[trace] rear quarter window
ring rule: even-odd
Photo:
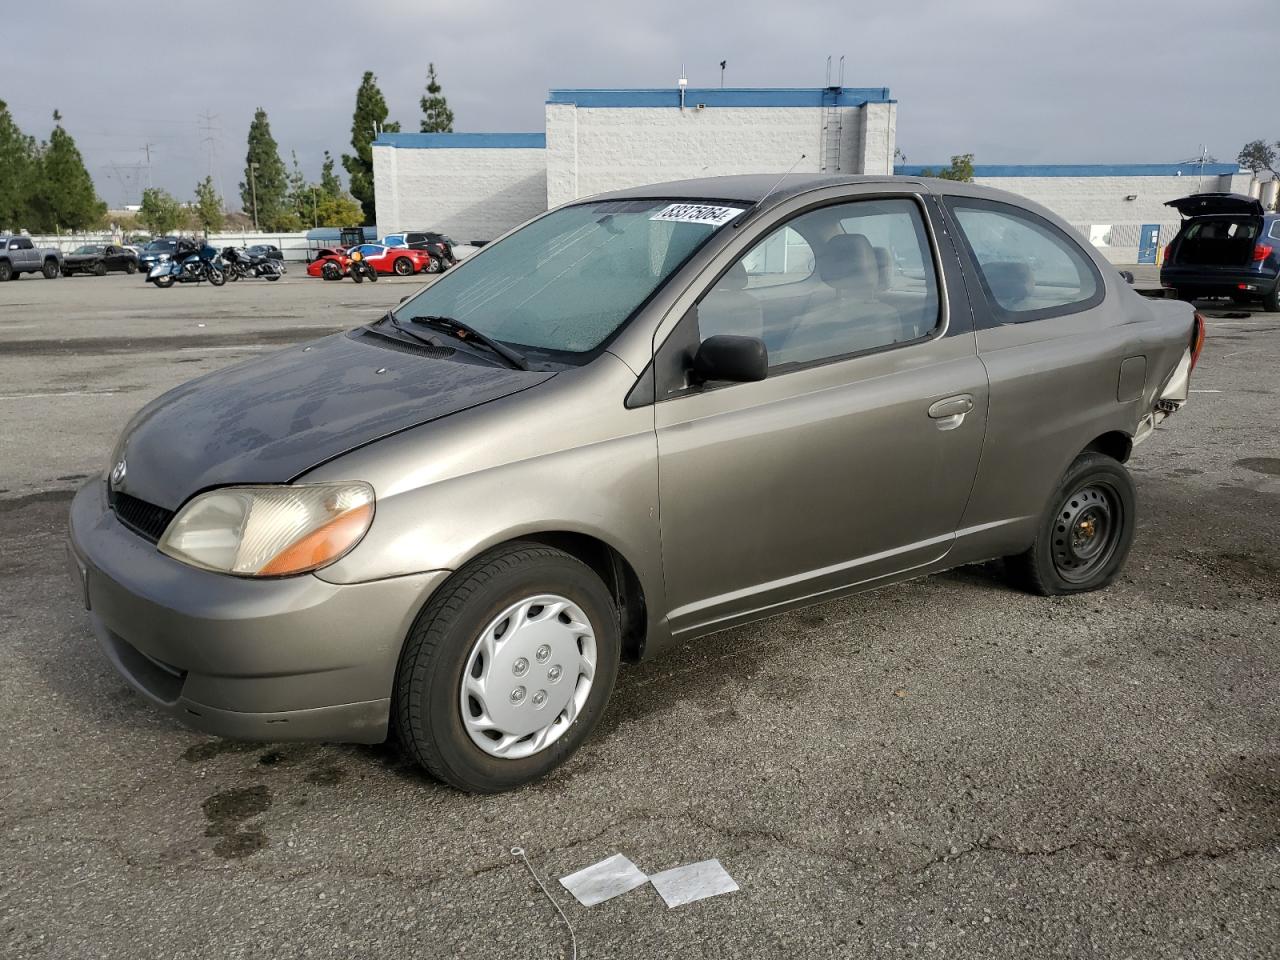
[[[1003,322],[1024,322],[1071,314],[1094,306],[1103,300],[1104,288],[1096,268],[1077,243],[1057,227],[1031,212],[1000,202],[966,198],[948,198],[947,202],[996,318]]]
[[[1271,222],[1268,237],[1272,239],[1280,240],[1280,217]]]

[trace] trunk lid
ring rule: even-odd
[[[1226,193],[1206,193],[1187,196],[1166,202],[1165,206],[1170,206],[1186,217],[1216,214],[1263,216],[1264,211],[1261,202],[1256,198],[1240,194]]]
[[[125,475],[116,490],[172,511],[201,489],[240,483],[283,483],[336,456],[380,438],[537,385],[555,374],[549,372],[516,370],[463,360],[418,355],[432,350],[385,349],[386,339],[357,331],[302,344],[213,373],[172,390],[142,409],[127,428],[113,462],[127,461]]]

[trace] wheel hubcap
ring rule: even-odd
[[[1121,508],[1119,499],[1111,488],[1100,483],[1085,486],[1068,497],[1060,508],[1054,530],[1053,557],[1058,574],[1067,582],[1080,582],[1086,580],[1109,561],[1114,551],[1120,526]]]
[[[580,607],[562,596],[546,594],[526,598],[506,608],[485,627],[471,649],[463,674],[460,695],[462,721],[473,742],[491,756],[512,759],[528,757],[552,744],[570,727],[590,695],[596,662],[596,640],[590,621]]]

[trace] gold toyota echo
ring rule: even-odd
[[[436,776],[466,791],[505,791],[547,773],[579,747],[603,715],[621,661],[649,657],[676,643],[808,603],[999,556],[1018,585],[1050,595],[1104,588],[1121,571],[1135,531],[1135,490],[1123,462],[1162,420],[1185,403],[1204,328],[1189,304],[1145,298],[1058,217],[1018,197],[969,184],[908,178],[789,175],[712,178],[630,189],[564,205],[505,235],[375,322],[218,371],[173,390],[141,409],[122,434],[106,471],[81,489],[71,508],[71,553],[91,623],[109,659],[146,698],[194,727],[234,738],[382,741],[393,726],[408,752]]]

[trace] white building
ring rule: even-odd
[[[373,145],[378,228],[382,235],[414,229],[441,230],[458,241],[487,240],[555,205],[605,191],[667,180],[727,174],[795,171],[862,174],[921,173],[922,166],[893,167],[898,105],[885,88],[736,89],[677,88],[552,90],[545,104],[545,133],[382,134]],[[1125,165],[979,165],[975,170],[976,181],[1021,194],[1061,214],[1117,263],[1152,262],[1176,230],[1178,217],[1164,202],[1199,191],[1249,192],[1252,177],[1230,164],[1129,164]]]
[[[718,174],[775,171],[865,173],[891,173],[897,109],[886,88],[728,89],[553,90],[546,103],[546,133],[501,134],[382,134],[372,145],[379,231],[384,234],[411,229],[439,229],[457,240],[488,239],[548,208],[585,195],[652,182]]]

